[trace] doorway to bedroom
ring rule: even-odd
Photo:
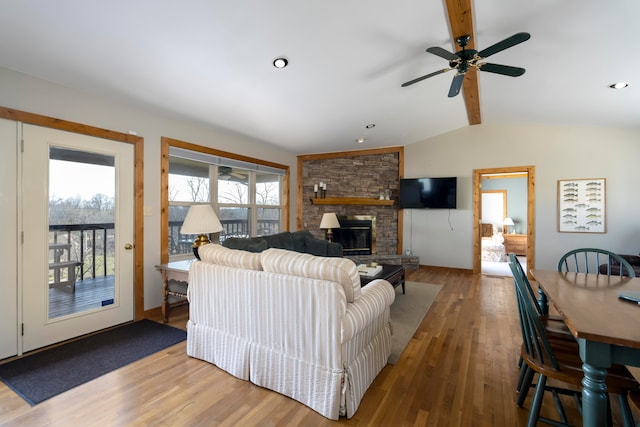
[[[534,241],[534,166],[524,166],[474,170],[474,235],[473,244],[474,254],[473,269],[474,273],[501,276],[511,276],[508,260],[508,253],[514,253],[527,271],[533,267]]]

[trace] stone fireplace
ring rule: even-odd
[[[398,254],[401,243],[399,229],[399,211],[397,206],[398,186],[401,168],[402,147],[389,147],[380,149],[298,156],[298,200],[297,229],[309,229],[317,238],[324,238],[324,231],[318,228],[324,213],[335,213],[338,217],[370,215],[375,217],[375,237],[372,236],[371,253],[362,256],[377,256]],[[321,182],[327,185],[327,189],[324,195],[315,194],[313,187]],[[390,190],[390,201],[379,200],[380,193]]]
[[[339,215],[338,219],[340,223],[340,228],[333,230],[333,241],[342,244],[343,250],[345,256],[376,254],[376,217],[371,215]]]
[[[335,213],[341,223],[340,229],[333,229],[334,240],[343,238],[342,234],[348,235],[348,242],[341,242],[345,256],[353,260],[356,264],[373,262],[391,264],[401,264],[407,269],[419,269],[419,257],[401,254],[402,242],[402,219],[399,213],[397,203],[399,179],[402,174],[403,154],[403,147],[389,147],[377,149],[298,156],[298,195],[297,228],[310,230],[317,238],[324,238],[326,232],[318,227],[324,213]],[[356,216],[373,216],[370,238],[368,232],[358,228],[361,224],[350,227],[347,219],[347,227],[343,227],[343,218]],[[327,191],[321,195],[314,193],[314,187],[321,182],[327,185]],[[390,200],[379,200],[380,193],[391,191]]]

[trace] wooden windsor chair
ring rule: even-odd
[[[612,270],[612,265],[619,264],[618,275],[623,276],[636,277],[635,272],[630,263],[619,255],[608,250],[596,248],[578,248],[565,253],[560,259],[557,266],[558,272],[566,272],[570,271],[574,272],[613,275]]]
[[[538,303],[534,305],[541,321],[544,325],[550,339],[563,342],[565,346],[569,346],[573,350],[578,351],[578,346],[575,339],[561,317],[548,315]],[[511,265],[515,268],[522,281],[522,282],[532,301],[536,301],[536,294],[528,279],[525,271],[514,253],[510,253],[509,256]],[[521,355],[517,364],[521,368],[516,390],[519,394],[528,371],[528,365],[524,364]]]

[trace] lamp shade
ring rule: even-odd
[[[211,205],[205,204],[200,205],[191,205],[184,221],[180,233],[189,235],[196,234],[203,234],[221,232],[223,228]]]
[[[509,217],[508,217],[504,219],[503,224],[504,225],[509,226],[513,226],[515,225],[513,220]]]
[[[340,224],[337,217],[335,213],[324,213],[319,228],[324,229],[340,228]]]

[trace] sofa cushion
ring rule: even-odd
[[[266,240],[269,248],[277,248],[290,250],[294,250],[294,242],[290,232],[283,232],[275,234],[261,237]]]
[[[327,256],[327,252],[328,242],[323,240],[312,238],[314,237],[305,237],[305,252],[313,255],[320,256]]]
[[[248,245],[246,250],[250,252],[258,253],[268,249],[268,244],[266,240],[262,239],[254,243],[251,243]]]
[[[298,230],[300,231],[291,232],[291,234],[293,241],[294,248],[292,249],[298,252],[306,252],[306,238],[313,238],[313,236],[309,230]]]
[[[247,238],[229,237],[222,242],[221,245],[227,248],[232,249],[249,250],[249,246],[252,246],[254,249],[263,245],[261,242],[265,241],[265,239],[261,237]],[[267,242],[265,249],[269,246]]]
[[[247,269],[252,270],[262,270],[261,257],[259,253],[253,253],[245,250],[231,249],[217,244],[209,243],[198,248],[198,253],[200,257],[201,261],[213,264],[221,265],[230,267]]]
[[[300,253],[292,251],[271,248],[261,252],[261,260],[264,271],[323,280],[329,280],[340,284],[345,292],[347,302],[353,302],[359,298],[361,293],[361,286],[360,277],[355,263],[351,259],[332,257],[320,257],[305,253]]]
[[[342,257],[343,255],[343,247],[340,243],[334,242],[327,242],[327,252],[326,256],[331,257]]]

